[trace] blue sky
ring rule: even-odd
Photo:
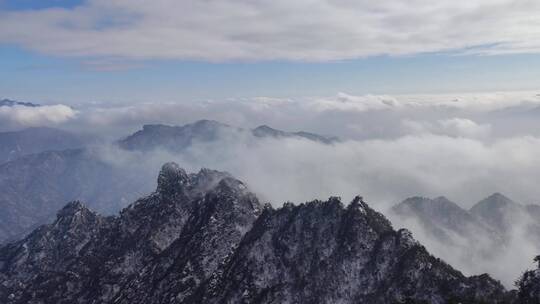
[[[180,52],[189,41],[178,41],[179,54],[164,55],[160,52],[139,54],[124,50],[111,54],[109,50],[72,53],[62,49],[40,45],[35,45],[33,41],[49,34],[53,40],[56,28],[52,27],[51,32],[43,31],[43,35],[22,22],[18,26],[29,39],[19,41],[11,36],[0,34],[0,96],[32,101],[72,103],[96,101],[126,102],[135,101],[190,101],[260,96],[283,97],[308,96],[327,96],[342,92],[353,94],[401,94],[520,90],[537,89],[540,78],[540,55],[536,52],[502,52],[498,54],[475,53],[467,54],[467,47],[447,49],[423,52],[421,45],[412,52],[404,54],[400,51],[394,54],[362,54],[362,49],[358,47],[359,56],[340,55],[335,58],[298,60],[293,52],[273,57],[274,52],[264,57],[228,58],[217,51],[211,54],[202,53],[188,56]],[[0,1],[0,11],[8,15],[26,11],[35,14],[37,19],[51,8],[65,8],[66,17],[76,8],[87,4],[82,1],[40,1],[21,0],[17,1]],[[108,15],[123,14],[109,8],[94,5],[90,7],[96,11],[107,10]],[[133,24],[140,30],[146,24]],[[83,19],[75,14],[75,20]],[[101,33],[107,34],[107,27]],[[328,37],[315,37],[320,40]],[[275,53],[283,51],[277,48]]]

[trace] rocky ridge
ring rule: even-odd
[[[54,223],[39,228],[22,240],[0,247],[0,303],[295,303],[481,303],[506,303],[508,295],[501,284],[486,275],[467,277],[439,259],[435,258],[404,229],[396,231],[385,217],[372,209],[358,196],[346,207],[338,197],[296,205],[289,203],[278,209],[260,203],[242,182],[225,173],[204,169],[195,174],[188,174],[174,163],[168,163],[160,170],[157,191],[125,208],[118,216],[105,217],[92,212],[79,202],[70,203],[59,212]]]

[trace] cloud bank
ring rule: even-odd
[[[69,111],[63,106],[50,106],[42,109],[64,109],[69,114],[56,116],[15,115],[21,108],[5,108],[1,123],[7,120],[21,124],[52,124],[72,131],[91,132],[113,141],[140,129],[143,124],[154,123],[181,125],[200,119],[214,119],[237,127],[251,128],[264,124],[287,131],[301,130],[342,137],[343,141],[330,145],[295,138],[250,140],[246,132],[222,137],[216,142],[195,143],[180,154],[159,150],[146,153],[123,151],[108,145],[94,147],[92,151],[98,157],[133,178],[141,178],[147,186],[155,183],[157,172],[164,162],[175,161],[191,172],[204,167],[227,171],[245,182],[263,200],[278,206],[287,200],[297,203],[337,195],[348,201],[360,193],[373,208],[385,213],[389,207],[410,196],[434,197],[443,195],[467,208],[481,199],[495,192],[501,192],[524,204],[539,203],[540,156],[540,97],[538,92],[431,95],[375,95],[355,96],[344,93],[324,97],[280,98],[263,97],[194,103],[152,103],[121,105],[88,104]],[[495,259],[488,261],[479,256],[468,259],[459,254],[470,245],[464,241],[457,247],[445,247],[423,235],[421,230],[414,228],[415,234],[430,250],[468,273],[490,272],[509,285],[526,266],[537,247],[517,232],[509,246]],[[414,223],[406,223],[408,227],[415,228]]]
[[[97,156],[134,176],[155,183],[155,173],[165,161],[175,161],[192,173],[204,167],[225,171],[246,182],[249,188],[263,201],[278,206],[287,201],[297,203],[340,195],[346,202],[356,195],[361,195],[374,208],[389,216],[389,208],[405,198],[418,195],[429,197],[445,195],[467,208],[481,199],[495,192],[502,192],[524,203],[538,203],[540,171],[540,137],[529,136],[495,139],[489,144],[480,139],[426,133],[390,139],[351,140],[328,145],[303,139],[267,139],[256,141],[250,140],[246,134],[239,132],[238,136],[229,135],[214,142],[195,143],[179,154],[160,150],[149,152],[126,152],[113,147],[102,147],[95,152]],[[511,289],[513,280],[530,265],[532,258],[540,249],[536,243],[530,239],[519,224],[513,232],[507,245],[496,248],[492,255],[487,254],[492,248],[491,235],[477,235],[473,244],[464,239],[456,238],[456,245],[444,244],[426,234],[420,226],[413,222],[401,222],[392,216],[394,226],[410,228],[414,234],[432,253],[470,275],[488,272],[504,282]],[[514,222],[524,224],[525,220],[521,219]]]
[[[457,51],[463,53],[488,54],[515,53],[538,53],[540,49],[540,22],[537,17],[540,7],[539,1],[521,0],[430,1],[426,0],[405,1],[395,0],[381,2],[337,0],[267,1],[193,1],[158,0],[154,1],[132,0],[89,0],[74,8],[53,8],[37,10],[0,12],[0,42],[15,44],[49,54],[76,56],[139,59],[169,59],[219,61],[258,61],[263,60],[330,61],[382,55],[403,55],[430,52]]]
[[[30,107],[19,105],[14,106],[0,106],[0,129],[5,128],[14,128],[42,126],[50,126],[59,125],[75,118],[78,112],[65,105],[51,105],[35,107]]]

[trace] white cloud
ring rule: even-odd
[[[456,137],[479,138],[485,138],[491,133],[491,126],[488,124],[479,124],[470,119],[462,118],[451,118],[434,121],[436,122],[422,121],[404,120],[402,123],[405,128],[412,133],[425,134],[438,134]]]
[[[78,109],[79,113],[76,119],[68,121],[68,127],[74,130],[78,129],[89,130],[118,137],[134,131],[144,124],[161,123],[175,125],[181,125],[200,119],[211,119],[239,127],[252,128],[262,124],[289,131],[301,130],[353,139],[377,139],[394,138],[406,135],[433,134],[482,139],[496,138],[501,136],[532,135],[540,135],[540,127],[535,115],[536,108],[540,107],[540,97],[536,96],[537,92],[508,92],[504,93],[488,93],[440,95],[371,95],[355,96],[344,93],[326,97],[278,98],[264,97],[246,98],[190,103],[162,103],[156,102],[114,106],[101,104],[85,105]]]
[[[389,109],[400,105],[396,98],[390,96],[380,95],[373,95],[355,96],[344,93],[338,93],[337,97],[332,98],[316,99],[311,101],[308,105],[316,110],[321,112],[328,111],[350,111],[363,112],[373,110],[378,110]]]
[[[540,49],[540,22],[537,17],[540,7],[540,2],[528,0],[431,1],[427,0],[353,1],[346,0],[256,1],[225,0],[221,1],[169,0],[144,1],[140,0],[88,0],[85,4],[72,9],[57,8],[17,12],[0,11],[0,42],[13,43],[46,53],[74,56],[93,56],[144,59],[153,58],[176,59],[192,59],[216,61],[241,60],[284,60],[317,61],[337,60],[387,54],[399,55],[467,49],[463,52],[490,54],[523,52],[536,54]]]
[[[68,106],[62,105],[50,105],[35,107],[18,106],[0,106],[0,127],[23,127],[38,126],[57,125],[73,119],[77,116],[77,112]]]
[[[271,139],[252,141],[242,133],[239,137],[227,136],[216,142],[195,144],[181,153],[175,154],[157,150],[147,153],[121,151],[116,148],[102,149],[98,155],[117,166],[129,168],[130,175],[155,181],[155,174],[165,161],[175,161],[189,171],[197,171],[201,166],[227,171],[245,182],[264,202],[268,201],[279,207],[285,200],[297,203],[339,195],[347,202],[358,194],[363,196],[372,207],[387,214],[387,208],[410,196],[422,196],[433,197],[444,195],[466,207],[495,192],[501,192],[523,203],[536,203],[540,193],[537,182],[540,177],[540,137],[520,136],[495,140],[489,144],[477,139],[428,134],[403,136],[398,138],[341,142],[333,145],[326,145],[302,139]],[[522,239],[522,233],[515,233],[508,248],[497,248],[498,254],[491,260],[476,254],[478,249],[487,248],[486,244],[476,242],[474,248],[464,241],[455,247],[432,240],[426,235],[416,234],[430,250],[469,274],[489,272],[509,285],[531,261],[530,256],[540,247],[530,240]],[[417,233],[423,231],[405,223]]]

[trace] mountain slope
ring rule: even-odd
[[[358,197],[346,208],[338,198],[297,205],[287,204],[278,210],[268,206],[263,208],[243,183],[224,173],[205,169],[196,174],[188,174],[172,162],[163,166],[158,178],[158,189],[149,196],[135,202],[115,217],[101,217],[74,201],[61,210],[53,224],[40,227],[24,239],[0,248],[0,303],[287,303],[396,303],[408,300],[435,303],[483,301],[498,303],[506,297],[503,286],[486,275],[467,278],[442,261],[433,257],[404,230],[395,231],[384,216],[374,211]]]
[[[522,206],[513,201],[507,197],[499,193],[495,193],[480,201],[470,209],[470,213],[474,216],[485,222],[496,229],[497,229],[503,233],[507,232],[510,228],[511,223],[514,218],[518,217],[522,211]]]
[[[157,124],[155,125],[144,125],[142,130],[140,130],[118,142],[119,146],[127,150],[147,151],[158,148],[162,148],[174,151],[181,151],[196,142],[208,142],[217,140],[222,136],[239,131],[237,129],[225,124],[209,120],[200,120],[191,124],[187,124],[183,126],[170,126]]]
[[[37,226],[52,220],[57,210],[70,200],[83,200],[92,202],[92,208],[106,214],[114,213],[138,197],[152,191],[152,185],[149,181],[148,176],[140,176],[112,166],[96,157],[89,150],[81,149],[52,151],[21,157],[13,161],[0,165],[0,207],[2,211],[0,215],[0,243],[18,236],[29,231]]]
[[[197,281],[204,281],[222,261],[249,228],[259,213],[260,206],[256,198],[248,192],[242,183],[220,172],[203,170],[197,174],[188,175],[175,164],[166,164],[160,174],[157,192],[134,203],[117,217],[102,217],[90,211],[80,203],[70,203],[59,212],[55,222],[38,229],[21,241],[0,248],[0,303],[31,303],[43,301],[50,303],[63,303],[124,302],[159,303],[172,301],[178,294],[169,294],[171,289],[180,290],[188,297],[187,286],[197,287]],[[156,287],[141,290],[137,287],[147,285]],[[165,285],[162,290],[154,285],[160,282]]]
[[[462,236],[468,236],[473,231],[479,231],[490,234],[489,228],[478,221],[468,212],[455,203],[444,197],[439,197],[432,199],[421,197],[413,197],[405,200],[391,209],[398,217],[416,219],[429,234],[446,242],[452,241],[452,233]]]
[[[203,302],[218,303],[396,303],[404,301],[425,301],[429,303],[446,303],[451,300],[470,302],[490,299],[494,303],[503,298],[502,285],[486,276],[467,278],[443,262],[433,257],[404,230],[394,231],[385,217],[373,210],[358,197],[346,208],[337,197],[325,202],[315,201],[297,206],[287,205],[277,210],[267,209],[256,222],[253,228],[246,236],[222,274],[209,284],[209,292],[204,292]]]
[[[403,227],[411,229],[415,235],[437,255],[454,265],[461,265],[462,268],[472,272],[488,272],[504,282],[508,286],[513,286],[514,281],[526,264],[523,259],[528,259],[531,250],[540,250],[540,207],[536,205],[522,205],[514,202],[500,193],[495,193],[477,203],[469,210],[463,209],[456,204],[443,198],[432,199],[416,197],[410,198],[393,207],[390,214],[394,222]],[[526,251],[522,248],[532,248]],[[506,264],[501,266],[501,260]]]
[[[82,147],[84,143],[78,137],[68,132],[56,129],[40,127],[41,128],[31,128],[20,131],[8,132],[0,132],[0,164],[17,158],[25,155],[38,153],[46,151],[57,151]]]

